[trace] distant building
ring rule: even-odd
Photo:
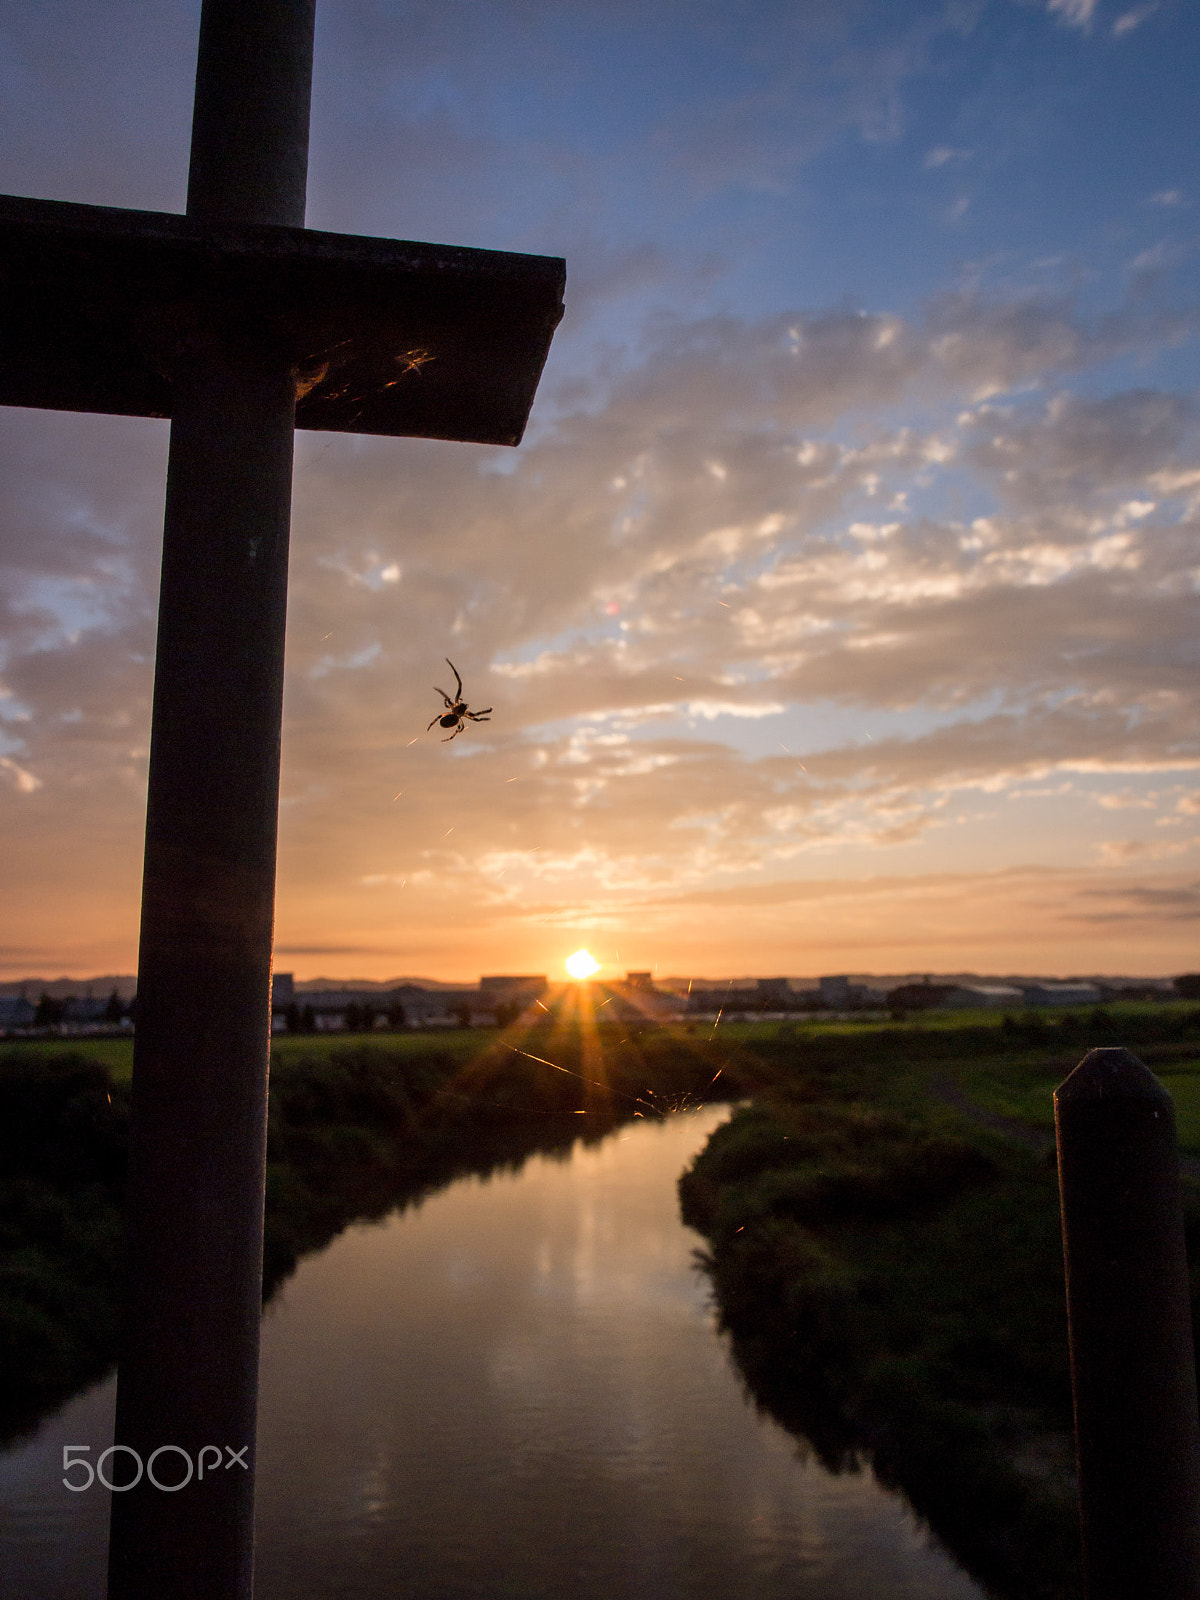
[[[882,1004],[886,1001],[882,992],[873,990],[864,984],[851,983],[845,975],[819,977],[818,990],[821,1008],[833,1010],[847,1010]]]
[[[394,991],[375,989],[300,990],[294,992],[294,999],[281,1007],[276,1000],[276,1012],[293,1012],[296,1018],[317,1031],[338,1031],[350,1026],[359,1032],[385,1026],[390,1013],[394,1015],[397,1002],[402,1004],[406,1021],[420,1020],[420,1011],[408,998],[411,993],[428,999],[433,1009],[442,1010],[441,996],[433,1007],[433,997],[422,990],[413,990],[406,986]]]
[[[451,1014],[453,1008],[461,1004],[467,995],[468,991],[431,991],[408,983],[382,993],[378,996],[378,1003],[383,1011],[397,1012],[397,1008],[403,1009],[406,1026],[432,1025],[433,1019],[451,1018],[445,1025],[452,1025],[456,1020]]]
[[[414,984],[402,984],[390,989],[296,989],[292,1000],[281,1006],[276,995],[276,1016],[293,1009],[302,1026],[323,1032],[344,1030],[347,1026],[361,1031],[373,1028],[491,1026],[499,1021],[499,1006],[524,1006],[547,986],[543,976],[524,975],[484,979],[479,988],[428,990]]]
[[[1084,982],[1068,982],[1064,983],[1049,983],[1024,986],[1024,1001],[1027,1006],[1078,1006],[1099,1004],[1102,998],[1101,990],[1097,985]]]
[[[886,1003],[894,1012],[919,1011],[933,1009],[941,1004],[957,986],[942,984],[933,984],[926,980],[925,982],[903,984],[889,991],[886,997]],[[1016,1003],[1021,1003],[1019,990]]]
[[[351,1005],[357,1006],[363,1002],[376,1000],[375,995],[360,991],[342,990],[302,991],[294,1000],[304,1013],[311,1013],[313,1027],[318,1031],[337,1031],[345,1028],[347,1011]]]
[[[1113,985],[1105,984],[1100,985],[1103,1000],[1168,1000],[1175,997],[1175,992],[1169,980],[1149,981],[1142,982],[1118,983]]]
[[[0,997],[0,1029],[25,1028],[32,1026],[36,1011],[35,1005],[22,996],[17,997]]]
[[[272,976],[271,994],[273,1010],[282,1010],[294,1002],[295,998],[294,974],[290,972],[274,972]]]
[[[651,972],[632,971],[627,973],[624,980],[604,985],[602,992],[606,991],[606,997],[598,1002],[595,1013],[597,1021],[632,1023],[659,1022],[679,1015],[682,1008],[680,996],[657,989]]]
[[[1022,1005],[1025,1001],[1024,991],[1016,987],[1007,985],[974,984],[953,986],[936,1005],[936,1009],[1001,1009]]]
[[[307,1008],[311,1008],[315,1014],[338,1012],[344,1012],[350,1004],[356,1004],[376,997],[373,992],[350,990],[311,990],[301,992],[296,998],[298,1003]]]
[[[97,998],[90,995],[83,997],[68,997],[63,1004],[62,1022],[70,1024],[87,1024],[105,1021],[108,1005],[107,997]]]
[[[863,985],[850,984],[846,979],[822,980],[826,988],[795,988],[787,977],[771,977],[743,981],[744,987],[722,986],[706,983],[703,988],[694,986],[685,1003],[686,1016],[697,1018],[712,1017],[719,1013],[725,1021],[740,1018],[749,1020],[782,1019],[793,1014],[825,1009],[843,1010],[881,1004],[883,997]]]
[[[480,978],[480,998],[487,1006],[517,1002],[528,1002],[538,999],[547,990],[548,982],[546,975],[493,975]]]

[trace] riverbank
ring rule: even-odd
[[[900,1487],[972,1575],[1006,1600],[1073,1600],[1080,1594],[1071,1406],[1056,1169],[1045,1131],[1053,1089],[1079,1057],[1053,1069],[1043,1053],[966,1051],[957,1062],[891,1042],[856,1059],[847,1048],[801,1050],[789,1081],[778,1080],[718,1131],[679,1183],[684,1218],[709,1241],[704,1261],[736,1359],[755,1399],[835,1469],[867,1459],[884,1482]],[[1200,1199],[1188,1189],[1188,1230],[1193,1262],[1200,1252]],[[1171,1057],[1178,1076],[1187,1064],[1185,1040]],[[1005,1125],[998,1108],[1019,1114]]]
[[[266,1294],[351,1222],[407,1206],[462,1175],[518,1167],[532,1154],[600,1138],[618,1123],[718,1098],[754,1102],[715,1136],[680,1188],[686,1220],[708,1238],[707,1265],[736,1359],[755,1397],[835,1469],[861,1457],[906,1495],[973,1574],[1009,1600],[1064,1600],[1077,1593],[1069,1390],[1056,1179],[1047,1144],[1053,1088],[1092,1044],[1127,1043],[1163,1073],[1179,1105],[1181,1145],[1200,1155],[1200,1013],[1194,1007],[1126,1006],[1075,1018],[927,1018],[921,1023],[776,1024],[640,1030],[546,1024],[532,1032],[283,1039],[273,1052],[265,1252]],[[129,1063],[44,1046],[0,1053],[0,1437],[12,1438],[113,1364]],[[1200,1219],[1189,1201],[1189,1235],[1200,1244]]]
[[[371,1037],[293,1042],[273,1054],[270,1094],[263,1292],[269,1298],[305,1254],[322,1247],[350,1222],[404,1207],[466,1174],[518,1168],[534,1152],[568,1149],[577,1139],[598,1140],[618,1122],[743,1093],[750,1085],[731,1067],[712,1083],[727,1054],[683,1049],[665,1037],[586,1038],[547,1028],[510,1042],[473,1034],[426,1042]],[[115,1361],[129,1089],[124,1063],[94,1059],[84,1050],[39,1045],[0,1052],[0,1444],[15,1438],[80,1389],[102,1377]]]

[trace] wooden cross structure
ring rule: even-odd
[[[119,1365],[114,1482],[140,1481],[112,1495],[109,1600],[247,1600],[252,1593],[254,1478],[270,997],[288,538],[294,427],[517,445],[562,307],[562,260],[306,231],[304,221],[315,0],[203,0],[185,216],[0,197],[0,404],[171,418],[149,776],[127,1210],[127,1295]],[[157,1489],[143,1469],[163,1445],[156,1465]]]

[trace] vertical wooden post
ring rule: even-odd
[[[118,1381],[115,1481],[126,1482],[161,1445],[177,1446],[207,1470],[177,1490],[157,1488],[146,1476],[112,1498],[109,1600],[249,1600],[252,1590],[254,1464],[272,943],[287,564],[295,395],[288,359],[230,306],[211,305],[179,333],[169,460],[150,764],[127,1216],[127,1303]],[[187,214],[205,222],[303,225],[315,0],[203,0]],[[159,1458],[155,1475],[168,1486],[184,1479],[183,1457],[169,1452]]]
[[[1093,1049],[1055,1093],[1055,1105],[1086,1600],[1200,1600],[1200,1439],[1189,1293],[1172,1101],[1154,1075],[1127,1049]]]

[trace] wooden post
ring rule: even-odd
[[[252,1592],[254,1480],[272,939],[295,386],[288,349],[250,324],[236,305],[213,305],[211,317],[183,329],[176,347],[150,761],[127,1215],[127,1299],[119,1368],[113,1480],[128,1482],[162,1445],[175,1446],[208,1471],[175,1491],[156,1487],[148,1474],[112,1499],[109,1600],[248,1600]],[[262,223],[303,226],[314,0],[203,0],[187,216],[209,225]],[[157,1460],[159,1482],[183,1483],[184,1456],[168,1451]]]
[[[1188,1281],[1172,1101],[1154,1075],[1128,1050],[1109,1048],[1091,1050],[1055,1094],[1055,1105],[1086,1600],[1200,1600],[1200,1440]]]
[[[127,1301],[118,1379],[116,1455],[105,1458],[104,1481],[115,1485],[110,1548],[110,1600],[248,1600],[252,1585],[253,1484],[275,854],[293,427],[515,446],[520,442],[562,304],[566,265],[560,259],[305,231],[303,224],[315,0],[203,0],[187,217],[0,195],[0,404],[172,418],[151,744],[127,1220]]]

